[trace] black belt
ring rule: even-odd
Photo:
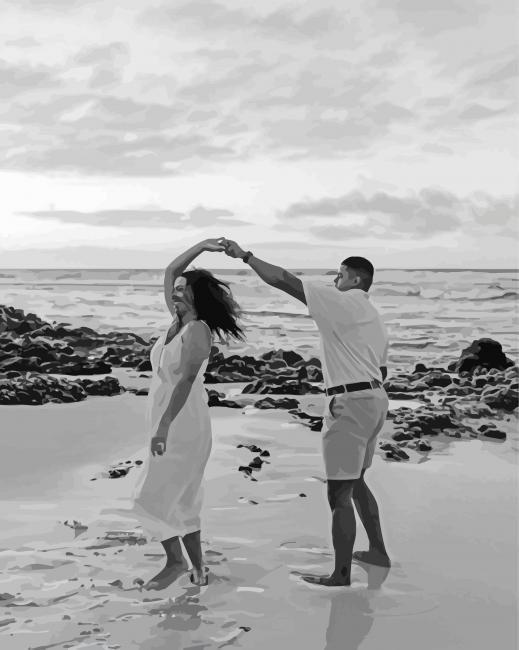
[[[353,383],[341,385],[334,386],[325,390],[327,396],[346,392],[354,392],[362,390],[374,389],[382,387],[382,383],[377,379],[370,381]]]

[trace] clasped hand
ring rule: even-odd
[[[218,241],[224,246],[224,251],[229,257],[236,258],[241,258],[246,252],[240,247],[236,241],[224,238],[220,238]]]
[[[210,238],[202,241],[201,243],[205,251],[212,252],[225,252],[229,257],[236,258],[241,258],[246,252],[240,247],[236,241],[228,239],[224,237],[218,238]]]

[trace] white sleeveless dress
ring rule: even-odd
[[[169,427],[165,453],[161,456],[148,454],[142,468],[142,474],[134,490],[132,510],[144,529],[157,539],[163,540],[176,536],[182,536],[201,529],[200,515],[203,496],[203,474],[211,452],[212,437],[207,394],[203,382],[208,360],[202,365],[183,407]],[[183,334],[191,324],[187,322],[167,345],[166,343],[167,332],[161,335],[151,350],[150,357],[153,373],[148,399],[147,420],[149,439],[154,435],[174,388],[180,377],[180,360]]]

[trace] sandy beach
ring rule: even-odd
[[[388,547],[394,562],[391,571],[355,564],[352,587],[333,590],[310,586],[300,580],[298,571],[327,572],[333,560],[320,452],[320,433],[309,430],[285,411],[211,408],[214,444],[208,468],[203,516],[204,551],[211,575],[208,587],[193,587],[185,576],[163,592],[143,592],[133,580],[150,578],[163,560],[158,541],[129,544],[122,539],[105,539],[107,532],[122,529],[98,513],[104,508],[125,502],[140,468],[133,463],[145,454],[144,417],[145,397],[128,394],[110,397],[92,397],[81,403],[37,406],[0,406],[0,426],[3,435],[0,558],[0,645],[7,650],[61,648],[182,649],[197,650],[227,647],[313,650],[401,648],[445,649],[516,648],[517,544],[517,436],[509,435],[505,442],[478,439],[447,441],[443,449],[425,459],[412,457],[407,464],[386,462],[378,451],[369,479],[380,500]],[[270,453],[254,481],[237,471],[255,456],[244,446],[253,444]],[[109,465],[132,460],[130,473],[115,481],[103,478]],[[322,395],[298,397],[309,412],[321,410]],[[79,535],[62,522],[75,519],[90,526]],[[365,533],[358,527],[356,549],[365,548]],[[392,424],[389,420],[381,437],[389,436]]]

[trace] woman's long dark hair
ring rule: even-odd
[[[240,340],[244,340],[244,334],[237,321],[241,314],[240,307],[234,299],[228,284],[218,279],[210,272],[204,269],[195,269],[184,272],[182,275],[186,280],[187,285],[191,287],[193,292],[194,306],[199,320],[204,320],[212,332],[216,333],[222,341],[222,334],[233,337]]]

